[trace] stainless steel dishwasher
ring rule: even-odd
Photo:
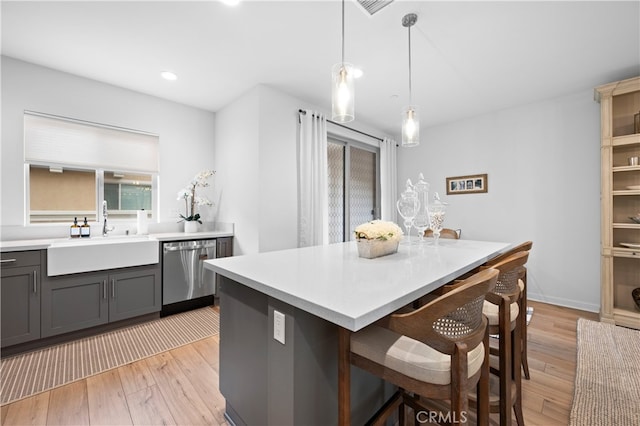
[[[208,259],[214,259],[216,255],[216,239],[212,240],[198,240],[169,242],[163,243],[163,290],[161,315],[163,316],[203,306],[214,304],[215,286],[215,273],[205,268],[203,262]]]

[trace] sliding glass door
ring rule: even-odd
[[[330,135],[328,139],[328,167],[329,205],[329,239],[331,243],[353,240],[353,230],[360,224],[379,217],[380,202],[379,185],[379,150],[374,147],[335,138]]]

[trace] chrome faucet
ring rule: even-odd
[[[102,233],[103,237],[107,236],[109,231],[113,231],[115,227],[108,227],[107,224],[107,219],[108,215],[107,210],[107,201],[103,199],[103,207],[102,211],[103,221],[103,229]]]

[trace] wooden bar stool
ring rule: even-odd
[[[383,424],[386,418],[398,411],[400,425],[404,424],[404,405],[410,406],[416,413],[427,408],[422,405],[420,398],[447,400],[451,402],[450,418],[455,425],[466,420],[468,413],[468,393],[476,386],[476,392],[478,424],[488,425],[489,358],[487,324],[487,319],[482,313],[485,296],[497,284],[498,270],[486,269],[463,281],[450,291],[416,310],[401,314],[392,314],[361,330],[351,334],[346,329],[340,329],[339,344],[339,409],[341,425],[349,425],[350,401],[350,364],[354,365],[395,385],[399,388],[392,398],[375,414],[369,424]]]
[[[495,288],[487,294],[482,313],[487,317],[489,333],[499,335],[498,350],[490,349],[491,354],[497,355],[497,367],[491,366],[491,372],[499,377],[499,399],[492,399],[490,405],[490,412],[500,412],[500,425],[511,425],[511,410],[514,410],[518,425],[523,426],[524,420],[522,411],[521,384],[521,322],[525,316],[520,310],[519,304],[521,296],[519,281],[523,268],[527,261],[529,253],[520,251],[492,265],[491,269],[499,270],[499,274]],[[475,397],[470,395],[471,400]]]
[[[521,363],[525,377],[528,381],[530,379],[530,375],[528,363],[528,357],[527,342],[528,338],[526,318],[527,308],[527,269],[523,265],[522,269],[519,284],[521,291],[521,297],[519,307],[519,311],[522,313],[523,317],[520,322],[521,332],[521,346],[522,350],[521,357]],[[527,241],[520,244],[506,252],[489,260],[484,266],[490,267],[516,253],[525,251],[529,252],[532,248],[532,241]]]
[[[443,228],[440,232],[440,238],[456,239],[460,239],[461,235],[461,229],[457,229]],[[433,237],[433,232],[431,229],[427,229],[424,233],[424,237]]]

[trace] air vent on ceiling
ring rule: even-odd
[[[385,7],[395,0],[357,0],[357,3],[361,5],[366,12],[372,15],[378,12]]]

